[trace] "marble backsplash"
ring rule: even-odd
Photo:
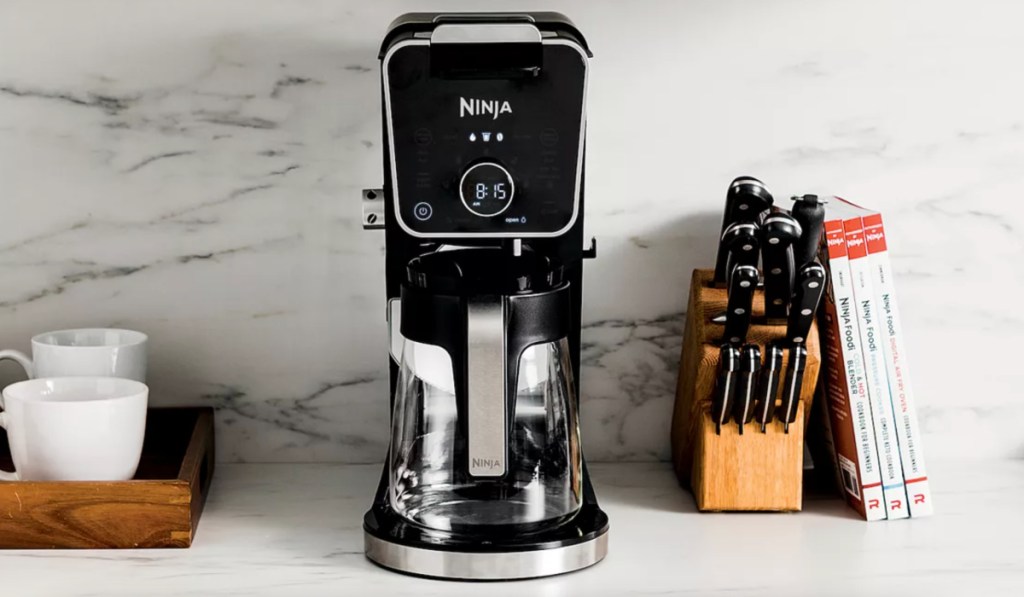
[[[162,405],[207,404],[218,407],[219,457],[231,461],[378,461],[386,448],[387,407],[382,235],[360,229],[359,190],[382,182],[377,46],[390,19],[405,11],[516,8],[508,2],[343,2],[278,0],[29,2],[10,0],[0,7],[0,346],[25,349],[33,333],[65,327],[122,325],[150,333],[152,402]],[[1024,112],[1024,85],[1017,74],[1024,44],[1018,29],[1024,6],[1007,2],[690,1],[614,3],[577,0],[546,3],[575,19],[594,49],[589,98],[587,233],[599,239],[599,257],[587,265],[582,383],[584,443],[591,460],[667,459],[668,432],[689,271],[711,264],[725,186],[736,174],[763,178],[781,198],[802,192],[838,193],[882,210],[887,217],[927,444],[932,458],[1024,456],[1019,368],[1011,361],[1024,321],[1013,301],[1024,291]],[[16,365],[0,365],[0,384],[18,379]]]

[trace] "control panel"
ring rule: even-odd
[[[439,69],[440,59],[429,40],[412,38],[396,43],[384,58],[384,93],[395,217],[408,233],[422,237],[477,236],[539,237],[560,235],[573,224],[578,214],[584,130],[584,108],[587,61],[585,51],[571,40],[550,39],[536,42],[538,65],[513,71],[461,69],[449,72]],[[480,45],[460,49],[467,57],[479,51]]]

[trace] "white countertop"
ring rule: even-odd
[[[606,560],[589,570],[546,579],[505,583],[458,583],[412,578],[378,568],[363,557],[361,519],[380,475],[380,465],[220,465],[192,549],[174,550],[0,552],[0,592],[6,595],[416,595],[655,595],[677,594],[846,595],[941,595],[1019,595],[1024,589],[1024,461],[946,464],[931,470],[939,515],[929,519],[863,523],[840,500],[809,500],[800,514],[695,514],[692,497],[677,486],[668,464],[596,464],[591,467],[600,500],[611,517],[610,553]]]

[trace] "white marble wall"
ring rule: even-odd
[[[377,48],[389,19],[408,10],[518,7],[508,2],[169,1],[5,1],[0,11],[0,345],[25,349],[33,333],[68,326],[119,325],[150,332],[153,398],[155,403],[217,405],[221,458],[238,461],[375,461],[383,456],[387,412],[381,235],[360,230],[358,190],[381,182]],[[1024,7],[1012,2],[689,1],[612,3],[577,0],[541,3],[574,17],[595,50],[589,103],[588,232],[600,238],[600,257],[587,265],[583,425],[587,453],[593,459],[664,459],[689,270],[711,263],[724,187],[735,174],[759,175],[782,197],[801,192],[836,193],[882,209],[887,215],[931,458],[1024,456],[1024,405],[1014,353],[1024,322],[1016,303],[1024,289],[1024,85],[1020,72]],[[2,383],[18,378],[13,365],[2,365]]]

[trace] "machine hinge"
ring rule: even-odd
[[[370,230],[384,229],[385,225],[385,206],[383,189],[363,189],[362,194],[362,215],[363,229]]]

